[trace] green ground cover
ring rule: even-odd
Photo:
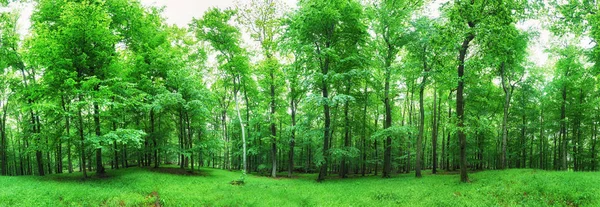
[[[451,174],[431,175],[427,172],[422,179],[414,178],[414,174],[402,174],[390,179],[384,179],[374,176],[343,179],[331,178],[322,183],[315,183],[316,174],[299,175],[293,178],[271,178],[249,175],[245,179],[245,185],[231,185],[230,182],[240,178],[241,173],[205,168],[193,175],[188,175],[173,168],[164,168],[159,171],[140,168],[130,168],[118,170],[109,170],[107,178],[93,178],[83,181],[79,173],[46,176],[0,177],[0,206],[600,206],[600,173],[572,172],[558,172],[534,170],[514,170],[480,172],[469,174],[472,182],[468,184],[459,183],[458,175]]]

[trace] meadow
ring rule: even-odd
[[[43,177],[33,176],[9,177],[0,177],[0,206],[600,206],[600,173],[560,172],[525,169],[477,172],[471,174],[471,183],[459,183],[457,174],[447,174],[431,175],[427,170],[422,179],[415,178],[413,174],[401,174],[389,179],[383,179],[378,176],[356,177],[345,179],[331,178],[321,183],[315,182],[317,174],[304,174],[291,178],[272,178],[253,175],[246,175],[244,185],[231,185],[232,181],[241,179],[241,172],[204,168],[191,174],[174,168],[148,169],[150,168],[135,168],[109,170],[106,177],[82,180],[80,173],[66,174],[55,174]]]

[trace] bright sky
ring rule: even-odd
[[[163,15],[167,18],[167,22],[171,24],[175,24],[179,26],[187,26],[191,22],[192,18],[200,18],[204,12],[210,8],[214,7],[223,8],[230,8],[234,7],[237,1],[244,3],[244,0],[140,0],[144,5],[153,6],[159,6],[157,7],[165,6],[165,9]],[[297,1],[295,0],[280,0],[288,6],[295,6]]]
[[[193,18],[200,18],[205,11],[212,7],[225,8],[234,7],[236,1],[245,1],[243,0],[140,0],[144,5],[151,6],[164,7],[163,14],[169,24],[175,24],[181,27],[185,27],[190,23]],[[526,30],[530,28],[540,32],[540,36],[534,39],[530,45],[530,60],[540,66],[544,66],[548,60],[548,55],[544,51],[553,41],[552,35],[547,30],[543,30],[539,21],[532,20],[518,25],[520,29]],[[15,5],[14,3],[8,8],[19,9],[21,12],[21,17],[19,20],[19,30],[21,34],[26,34],[30,25],[29,19],[33,9],[32,3]],[[428,16],[433,17],[439,16],[438,5],[448,0],[434,0],[432,4],[427,7],[423,12]],[[295,7],[297,0],[280,0],[290,7]]]

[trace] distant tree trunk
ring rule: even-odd
[[[362,164],[361,175],[365,177],[366,169],[366,164],[367,156],[366,149],[367,149],[366,145],[367,125],[367,116],[368,98],[368,83],[365,83],[364,92],[364,102],[363,111],[362,130]]]
[[[56,140],[57,140],[56,147],[56,158],[55,156],[56,173],[63,173],[63,164],[62,157],[63,159],[62,144],[62,137],[58,136]]]
[[[158,168],[159,166],[158,151],[157,144],[157,140],[155,126],[155,115],[154,108],[151,108],[150,111],[150,133],[152,138],[153,144],[154,162],[154,168]]]
[[[539,168],[542,169],[546,169],[545,166],[545,155],[546,157],[545,151],[544,144],[547,143],[544,136],[544,115],[543,106],[540,106],[541,109],[540,114],[540,141],[539,146],[540,144]]]
[[[420,88],[419,91],[419,123],[418,130],[419,130],[417,138],[416,149],[415,174],[416,178],[422,178],[421,171],[423,159],[423,146],[424,124],[424,106],[423,95],[425,87],[426,86],[422,83]],[[426,78],[422,79],[425,81]]]
[[[80,169],[83,173],[84,178],[87,178],[86,163],[85,144],[84,128],[82,112],[81,107],[79,107],[78,110],[78,114],[79,130],[78,128],[80,139]],[[83,100],[82,95],[79,95],[79,101],[82,102]]]
[[[194,150],[192,150],[193,146],[193,130],[191,126],[191,121],[189,117],[189,113],[186,112],[186,116],[187,130],[188,134],[187,135],[187,139],[186,143],[187,143],[186,149],[189,151],[190,155],[189,157],[191,170],[193,173],[194,169]]]
[[[291,120],[291,127],[292,127],[290,140],[289,147],[290,148],[288,156],[288,177],[292,177],[292,175],[294,168],[294,152],[296,133],[296,128],[295,130],[296,124],[296,113],[295,92],[295,86],[291,86],[290,89],[290,94],[291,98],[290,102]]]
[[[375,159],[375,164],[374,175],[377,176],[378,172],[378,167],[379,159],[378,150],[377,139],[374,139],[374,143]],[[378,126],[379,114],[379,107],[377,104],[376,108],[375,119],[375,126],[374,130],[376,131]]]
[[[450,164],[451,160],[450,157],[450,153],[451,149],[450,148],[450,144],[451,132],[449,132],[447,133],[446,148],[446,152],[444,155],[446,158],[446,170],[450,170]],[[453,90],[451,90],[448,97],[448,122],[451,122],[452,118],[452,108],[450,102],[452,98],[452,96]]]
[[[93,102],[94,114],[95,134],[99,137],[101,136],[100,123],[99,107],[97,102],[95,101]],[[103,149],[100,148],[96,149],[96,173],[97,175],[101,175],[105,174],[105,170],[102,161],[102,150]]]
[[[36,149],[36,158],[38,173],[38,175],[43,176],[45,175],[44,171],[43,156],[42,152],[39,148],[41,144],[41,141],[39,135],[39,131],[37,131],[37,126],[36,128],[37,123],[36,120],[36,116],[33,111],[32,109],[30,115],[31,113],[32,129],[33,133],[38,135],[36,139],[36,142],[38,145]]]
[[[271,138],[271,152],[272,166],[271,177],[275,178],[277,173],[277,152],[276,129],[275,118],[276,110],[275,93],[274,72],[272,68],[270,71],[271,84],[270,82],[270,93],[271,97],[270,110],[270,118],[271,126],[270,124]]]
[[[127,148],[127,144],[125,143],[123,143],[122,146],[122,150],[123,150],[121,154],[122,154],[122,158],[121,160],[123,168],[127,168],[129,167],[128,162]]]
[[[8,147],[7,146],[6,127],[7,109],[8,101],[7,99],[5,103],[0,103],[2,107],[1,109],[3,114],[0,120],[0,163],[1,175],[8,175],[8,166],[7,151]]]
[[[345,100],[344,113],[344,119],[345,125],[344,134],[344,144],[345,150],[349,150],[351,140],[350,139],[350,129],[349,108],[349,100]],[[346,156],[342,156],[341,166],[340,177],[345,178],[347,177],[348,169],[348,165]],[[351,81],[348,81],[348,82],[346,86],[346,94],[349,95],[351,90]]]
[[[508,133],[508,118],[511,98],[514,87],[509,82],[508,86],[506,82],[505,71],[505,64],[504,61],[501,65],[500,70],[502,86],[505,95],[504,98],[505,98],[504,103],[503,109],[502,130],[502,146],[501,165],[501,169],[505,169],[507,166],[506,156]]]
[[[184,118],[183,117],[184,115],[182,106],[180,106],[179,111],[179,118],[178,123],[179,127],[178,146],[179,144],[178,162],[179,168],[182,169],[184,168],[184,156],[182,151],[183,149],[183,140],[185,136]],[[224,119],[223,122],[224,123],[225,123]]]
[[[413,128],[413,112],[414,106],[413,102],[414,98],[414,82],[412,82],[410,88],[410,96],[408,94],[409,94],[409,90],[407,90],[407,96],[408,98],[409,96],[408,105],[408,125]],[[406,158],[407,156],[405,167],[405,171],[406,173],[410,173],[411,167],[411,143],[410,139],[412,139],[413,135],[410,131],[408,134],[408,139],[406,153],[407,153]]]
[[[433,117],[432,126],[432,174],[437,174],[438,160],[437,148],[438,142],[437,140],[438,136],[438,127],[439,121],[437,101],[437,88],[438,87],[434,88],[433,114],[432,117]]]
[[[561,165],[560,169],[563,170],[567,170],[567,158],[566,145],[567,141],[566,118],[566,103],[567,93],[566,86],[563,86],[562,91],[561,115],[560,124],[561,144],[561,151],[560,156],[561,154],[561,159],[560,161]]]
[[[119,158],[118,151],[118,146],[116,140],[113,141],[114,153],[114,167],[117,169],[119,169],[119,161],[118,156]],[[112,123],[113,127],[113,131],[117,131],[117,124],[114,120]],[[113,100],[114,102],[114,97]]]
[[[526,130],[526,116],[524,112],[521,117],[522,118],[521,129],[521,143],[520,147],[521,149],[521,165],[524,169],[526,167],[527,153],[526,155],[527,144],[526,135],[527,137]],[[521,107],[524,107],[524,103],[523,106]]]
[[[391,99],[389,96],[390,90],[391,68],[390,69],[391,63],[391,58],[387,59],[385,65],[385,70],[384,93],[384,102],[385,112],[384,129],[391,127],[392,119]],[[391,155],[392,141],[391,136],[387,135],[386,139],[384,143],[384,163],[382,175],[385,178],[389,178],[391,171]],[[388,55],[389,57],[392,51],[388,51]]]
[[[71,143],[70,125],[70,120],[71,122],[70,115],[70,110],[68,106],[67,98],[63,95],[62,97],[61,95],[61,102],[63,110],[66,114],[64,117],[65,117],[65,124],[67,139],[68,140],[67,145],[67,156],[68,168],[68,172],[71,173],[73,172],[73,165],[72,160],[71,149],[72,141]]]
[[[591,154],[591,171],[596,171],[598,163],[597,162],[597,151],[596,153],[597,141],[598,126],[597,122],[593,122],[592,131],[593,129],[592,135]],[[598,120],[598,116],[596,116],[596,120]]]

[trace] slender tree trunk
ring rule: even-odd
[[[239,122],[240,122],[240,125],[242,134],[243,154],[243,172],[246,173],[248,172],[247,163],[247,155],[246,144],[245,127],[243,122],[242,119],[240,111],[238,98],[237,95],[237,90],[234,91],[234,96],[235,106]]]
[[[83,121],[82,110],[80,106],[78,109],[78,114],[79,130],[78,128],[80,139],[80,169],[83,173],[84,178],[87,178],[86,164],[85,143],[84,126]],[[82,102],[83,100],[82,95],[79,95],[79,101]]]
[[[7,149],[8,149],[7,145],[6,128],[7,109],[8,99],[4,104],[0,103],[2,107],[2,117],[0,120],[0,163],[1,175],[8,175],[8,168]]]
[[[501,165],[501,169],[505,169],[507,166],[506,156],[508,133],[508,119],[510,103],[512,93],[512,89],[513,88],[509,89],[505,86],[503,71],[502,74],[502,83],[505,95],[505,97],[503,109],[502,130],[502,146]],[[504,68],[504,62],[501,67]],[[503,68],[502,71],[504,70]]]
[[[367,148],[366,144],[367,128],[367,109],[369,101],[368,100],[368,82],[365,83],[364,92],[364,102],[363,111],[362,130],[362,164],[361,175],[365,177],[366,170],[367,154],[366,152]]]
[[[597,141],[598,125],[596,121],[594,121],[593,124],[592,128],[593,130],[592,135],[591,154],[591,171],[596,171],[598,163],[597,162],[597,154],[596,149],[597,145]],[[598,116],[596,116],[596,120],[598,120]]]
[[[561,137],[561,154],[560,152],[561,158],[561,162],[560,160],[561,165],[560,169],[563,170],[567,170],[567,157],[566,146],[567,140],[566,121],[566,101],[567,95],[566,86],[563,86],[562,90],[562,94],[561,115],[560,131]]]
[[[317,181],[320,182],[324,180],[327,173],[327,169],[329,162],[329,156],[330,128],[331,122],[329,100],[328,82],[325,76],[328,74],[329,66],[330,62],[329,57],[325,57],[324,65],[323,65],[321,73],[323,76],[321,85],[322,95],[324,101],[323,105],[324,123],[324,127],[323,146],[322,151],[323,161],[321,164]],[[329,49],[329,44],[325,47]]]
[[[350,129],[349,108],[349,101],[347,100],[345,101],[344,112],[344,119],[345,125],[344,129],[345,133],[344,138],[344,146],[346,150],[350,148],[350,141],[351,143],[350,136]],[[342,156],[341,166],[340,177],[345,178],[347,177],[349,165],[346,156]],[[351,81],[348,81],[348,83],[346,86],[346,94],[349,95],[351,90]]]
[[[150,131],[153,143],[154,162],[154,168],[158,168],[159,166],[158,152],[157,141],[155,126],[155,113],[153,108],[151,108],[150,111]],[[116,152],[115,155],[116,157]]]
[[[291,120],[291,136],[289,145],[290,151],[289,149],[288,160],[288,177],[292,177],[292,175],[294,168],[294,152],[296,133],[296,107],[295,98],[296,94],[295,93],[295,86],[291,86],[290,89],[290,94],[291,98],[290,102]]]
[[[93,104],[94,112],[94,116],[95,132],[96,136],[101,137],[100,122],[99,107],[97,102],[95,100]],[[101,148],[97,148],[99,149],[96,149],[96,173],[97,175],[101,175],[105,174],[105,171],[102,160],[102,152]]]
[[[469,43],[476,37],[472,34],[468,34],[468,35],[463,42],[461,47],[459,57],[458,76],[457,99],[456,110],[458,121],[457,125],[458,129],[457,132],[459,140],[460,152],[460,182],[469,182],[467,173],[466,142],[466,136],[464,128],[464,70],[466,54],[469,47]],[[471,22],[469,27],[475,27],[471,26]]]
[[[384,95],[385,118],[384,123],[384,129],[391,127],[392,119],[391,99],[389,93],[390,93],[391,65],[391,58],[389,57],[391,52],[391,48],[388,48],[388,60],[386,60],[385,69]],[[384,145],[384,163],[382,175],[385,179],[391,177],[391,155],[392,141],[391,136],[388,135],[385,140]]]
[[[540,138],[539,136],[540,141],[540,145],[539,166],[540,169],[546,169],[545,166],[545,156],[546,156],[545,152],[544,143],[548,142],[545,140],[544,133],[544,115],[543,106],[540,106],[541,109],[540,114]]]
[[[432,174],[437,174],[438,160],[437,148],[438,142],[438,126],[439,122],[438,109],[437,102],[438,104],[437,95],[437,88],[438,87],[434,88],[434,97],[433,108],[432,135]]]
[[[423,96],[425,88],[425,83],[427,76],[423,77],[423,81],[421,84],[419,91],[419,124],[418,128],[419,132],[418,133],[416,147],[417,148],[416,152],[415,175],[418,179],[422,177],[421,170],[423,162],[423,142],[425,117],[424,112],[424,100]]]
[[[446,154],[444,155],[446,158],[446,170],[449,171],[450,169],[450,161],[451,163],[450,155],[450,151],[451,151],[450,147],[450,143],[451,133],[449,132],[447,133],[446,148]],[[450,102],[452,98],[452,95],[453,91],[451,90],[448,97],[448,122],[451,122],[452,118],[452,108]]]
[[[275,118],[276,114],[275,85],[274,80],[275,82],[274,72],[272,68],[270,71],[271,84],[270,82],[270,93],[271,97],[270,110],[270,119],[271,125],[270,123],[271,139],[271,158],[272,164],[271,177],[275,178],[277,173],[277,147],[276,142],[277,144],[276,135],[276,129]]]

